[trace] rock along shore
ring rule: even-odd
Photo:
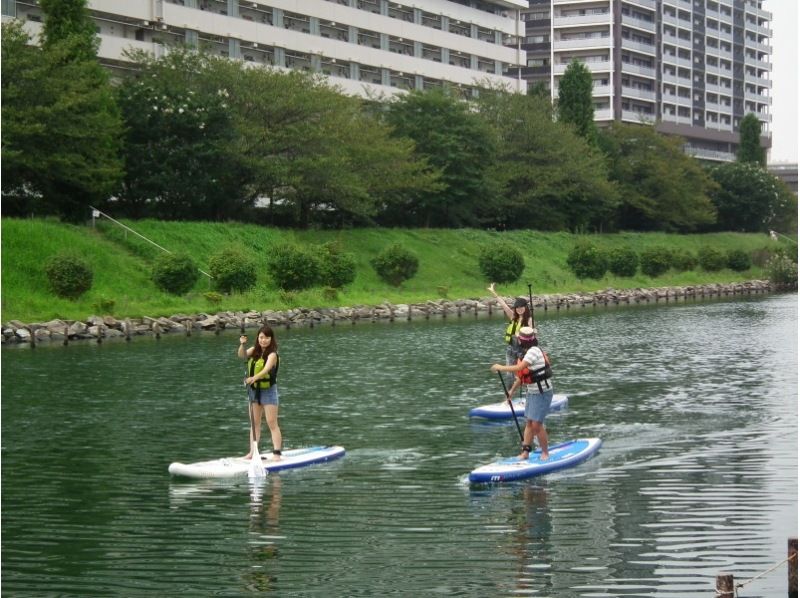
[[[380,305],[330,308],[298,308],[282,311],[221,312],[216,314],[177,315],[155,318],[150,317],[118,319],[111,316],[91,316],[83,321],[59,319],[41,323],[24,323],[14,320],[3,324],[1,343],[6,344],[20,343],[59,342],[65,344],[74,340],[93,340],[100,342],[105,338],[123,338],[127,340],[140,335],[183,334],[188,336],[194,331],[220,331],[224,329],[252,329],[268,324],[274,327],[309,327],[349,323],[459,317],[466,315],[490,315],[502,310],[493,298],[453,300],[441,299],[412,304],[394,304],[384,303]],[[533,296],[534,310],[555,310],[608,305],[653,303],[739,295],[761,294],[782,290],[767,281],[756,280],[738,283],[622,290],[609,289],[595,292]],[[507,303],[512,304],[514,297],[504,297]]]

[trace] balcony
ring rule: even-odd
[[[706,30],[706,34],[711,37],[715,38],[719,40],[725,41],[731,44],[733,43],[733,32],[726,32],[721,30]]]
[[[731,79],[733,75],[731,69],[723,68],[718,66],[714,66],[706,65],[705,69],[707,74],[709,74],[726,77]]]
[[[621,120],[630,122],[641,123],[655,123],[655,115],[653,114],[640,112],[636,111],[626,110],[622,110]]]
[[[553,44],[554,50],[565,50],[591,48],[609,48],[611,45],[611,39],[610,35],[605,37],[583,39],[555,40]]]
[[[686,107],[692,107],[693,103],[691,97],[687,96],[682,96],[665,92],[662,95],[662,102],[676,105]]]
[[[562,16],[556,15],[553,19],[553,27],[569,27],[587,25],[597,25],[610,24],[611,18],[609,13],[604,13],[602,14],[583,15],[573,16]]]
[[[771,46],[752,40],[745,38],[745,48],[751,49],[757,52],[760,52],[768,55],[772,53],[772,49]]]
[[[679,124],[687,125],[692,126],[691,116],[683,116],[676,114],[671,114],[665,111],[662,115],[662,120],[666,122],[671,122]]]
[[[706,118],[704,128],[711,130],[724,131],[733,131],[732,123],[720,120],[716,121],[711,121]]]
[[[772,80],[745,73],[744,77],[744,81],[761,87],[770,88],[772,87]]]
[[[656,93],[654,90],[650,90],[627,86],[623,85],[621,88],[621,96],[639,99],[651,102],[656,102]]]
[[[640,29],[652,33],[656,33],[656,24],[653,22],[622,14],[622,25]]]
[[[713,93],[718,95],[722,95],[727,97],[731,97],[733,92],[732,88],[710,83],[706,83],[705,88],[706,93]]]
[[[772,64],[746,54],[745,53],[744,62],[746,65],[750,66],[767,71],[772,71]]]
[[[601,61],[597,62],[584,62],[583,64],[592,72],[610,72],[612,69],[612,65],[610,61]],[[569,63],[565,63],[561,64],[555,64],[553,68],[553,75],[562,75],[567,69]]]
[[[627,63],[623,61],[621,67],[622,72],[639,75],[654,79],[656,78],[656,72],[655,68],[651,67],[642,66],[630,63]]]
[[[770,96],[763,95],[749,91],[745,91],[744,96],[745,100],[755,102],[759,104],[765,105],[769,105],[773,102]]]
[[[663,42],[686,49],[692,50],[693,48],[692,41],[665,32],[663,35]]]
[[[613,114],[611,108],[604,108],[606,109],[595,110],[594,115],[594,121],[607,121],[613,119]]]
[[[677,55],[672,55],[662,54],[662,61],[665,63],[677,66],[688,69],[692,69],[693,65],[691,61],[687,59],[678,57]]]
[[[731,162],[735,161],[735,154],[728,152],[693,147],[688,144],[684,146],[684,152],[689,155],[699,159],[727,162]],[[663,120],[667,120],[666,115]],[[690,122],[685,124],[691,124]]]
[[[646,8],[650,10],[656,10],[656,4],[655,0],[624,0],[625,3],[635,5]]]
[[[622,49],[628,49],[656,56],[656,46],[651,44],[647,44],[640,42],[635,41],[628,39],[622,38],[621,45]]]

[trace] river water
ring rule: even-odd
[[[2,349],[2,587],[4,595],[112,596],[191,594],[229,597],[263,593],[278,596],[713,596],[716,573],[728,570],[743,586],[740,597],[786,596],[786,564],[750,582],[787,556],[787,538],[797,533],[798,450],[797,295],[789,294],[738,300],[575,310],[537,315],[541,336],[553,359],[557,391],[571,395],[568,411],[547,419],[551,442],[596,435],[605,441],[600,453],[578,467],[531,480],[498,486],[469,486],[466,474],[476,466],[519,449],[515,424],[470,421],[469,408],[501,399],[500,383],[488,365],[503,358],[501,318],[472,318],[275,331],[281,350],[281,424],[286,448],[341,443],[348,453],[339,461],[269,476],[265,482],[172,480],[167,465],[245,453],[248,425],[241,364],[235,357],[239,331],[112,342]]]

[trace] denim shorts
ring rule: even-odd
[[[546,417],[549,412],[554,392],[551,387],[542,393],[528,391],[526,394],[525,413],[526,419],[538,422],[543,423]]]
[[[257,403],[261,405],[279,405],[279,396],[277,386],[275,385],[269,388],[260,390],[260,397],[258,401],[256,399],[256,389],[249,386],[248,389],[248,398],[251,403]]]

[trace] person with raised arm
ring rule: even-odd
[[[277,342],[271,327],[266,325],[259,329],[254,347],[246,348],[247,336],[241,334],[237,354],[239,358],[247,359],[247,372],[244,381],[247,388],[251,421],[250,450],[245,458],[250,459],[253,454],[253,448],[257,448],[261,432],[261,419],[263,415],[270,430],[273,448],[273,461],[281,458],[282,436],[278,423],[278,415],[279,397],[277,383],[277,376],[280,362]]]

